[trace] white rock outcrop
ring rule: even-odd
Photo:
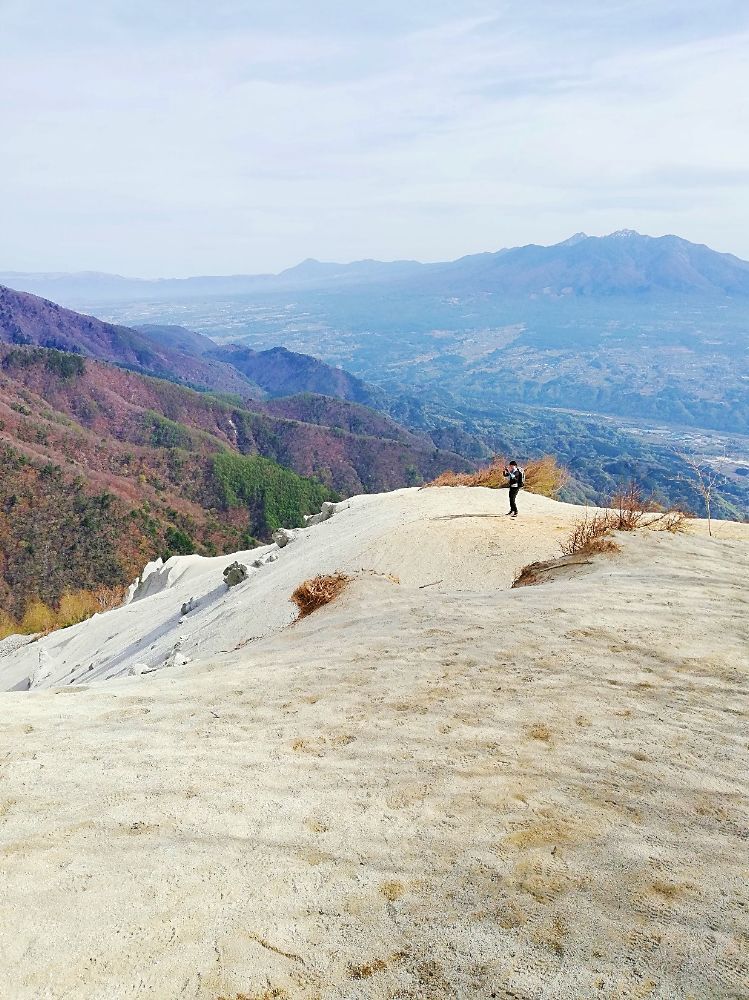
[[[282,548],[296,539],[298,532],[294,529],[279,528],[278,530],[273,533],[272,538],[278,548]]]
[[[337,505],[335,502],[325,501],[322,505],[320,512],[313,515],[305,515],[304,519],[305,527],[309,527],[323,522],[331,518],[335,512]]]

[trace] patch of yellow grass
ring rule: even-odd
[[[552,733],[550,729],[545,723],[537,722],[527,727],[528,736],[533,739],[548,743],[550,743],[552,739]]]
[[[0,639],[6,638],[8,636],[18,632],[18,626],[14,618],[4,610],[0,609]]]
[[[570,478],[568,473],[556,460],[553,456],[547,455],[538,459],[530,460],[524,468],[525,474],[525,488],[530,492],[549,497],[555,497]],[[432,486],[461,486],[497,488],[507,487],[507,480],[503,472],[507,464],[506,460],[498,457],[494,459],[490,465],[482,468],[473,473],[457,473],[446,471],[427,485]]]
[[[405,892],[403,884],[396,880],[390,880],[381,884],[380,891],[387,900],[393,902],[401,898]]]
[[[103,588],[93,590],[70,591],[63,594],[57,607],[50,606],[38,599],[30,602],[21,618],[17,620],[5,611],[0,611],[0,640],[12,634],[22,634],[47,633],[74,625],[87,619],[95,614],[104,612],[120,605],[124,597],[125,588],[121,587]]]
[[[24,634],[41,633],[45,633],[51,631],[55,625],[55,618],[53,610],[39,600],[35,600],[28,605],[24,614],[19,624],[19,631]]]

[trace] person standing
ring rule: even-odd
[[[511,461],[507,467],[503,470],[503,474],[507,477],[509,489],[509,501],[510,509],[507,516],[518,517],[518,511],[516,501],[517,496],[524,483],[524,479],[523,472],[515,461]]]

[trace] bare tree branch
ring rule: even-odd
[[[694,452],[687,452],[675,451],[676,456],[680,458],[690,470],[693,476],[693,482],[703,499],[705,506],[709,536],[713,535],[711,526],[712,516],[713,499],[719,499],[717,487],[721,477],[717,470],[704,462],[700,462],[699,458]]]

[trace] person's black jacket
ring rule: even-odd
[[[520,488],[522,484],[522,477],[519,469],[511,469],[505,472],[508,479],[508,486],[511,488]]]

